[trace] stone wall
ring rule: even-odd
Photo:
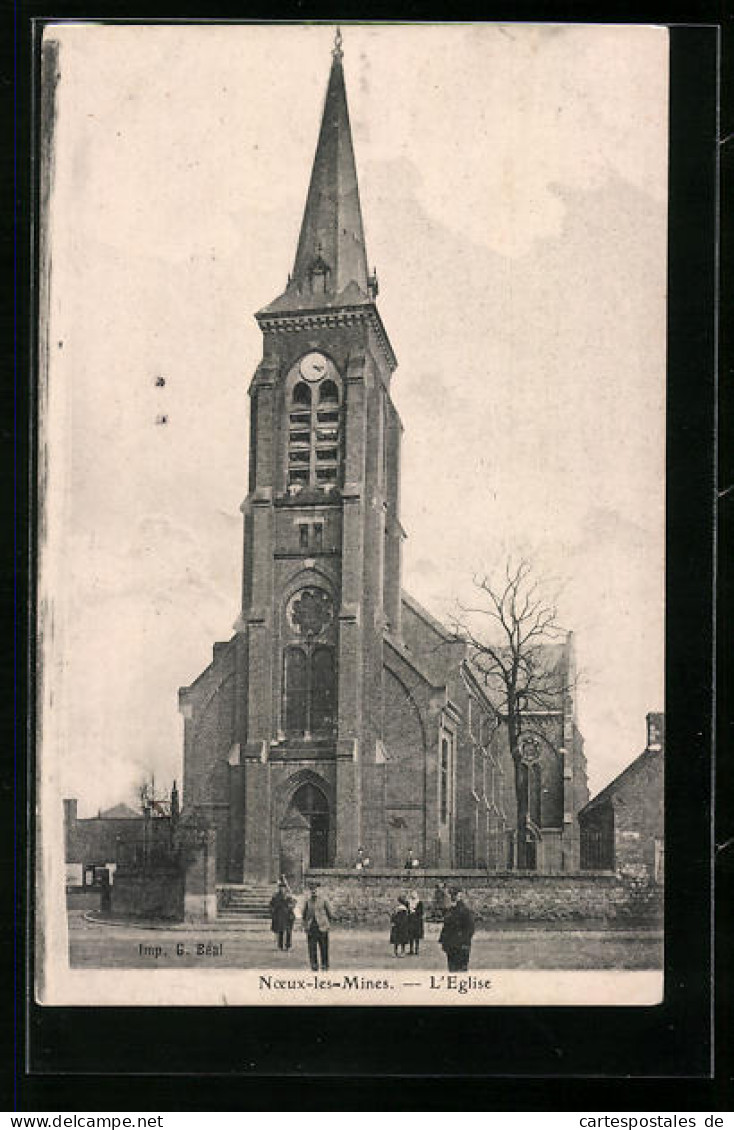
[[[174,871],[157,871],[146,874],[136,873],[121,873],[118,868],[111,891],[111,913],[113,917],[140,919],[163,919],[173,921],[181,921],[184,916],[184,896],[183,875]]]
[[[625,877],[610,873],[572,873],[551,875],[536,873],[499,872],[488,874],[475,871],[444,871],[422,870],[408,874],[403,870],[366,871],[312,870],[306,877],[320,882],[334,910],[336,918],[345,923],[387,922],[399,894],[414,888],[423,901],[428,918],[439,916],[435,908],[435,891],[439,882],[462,887],[479,923],[572,920],[597,921],[601,924],[613,921],[653,926],[662,923],[662,895],[659,887],[638,877]]]

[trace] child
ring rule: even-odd
[[[404,896],[400,896],[397,904],[391,916],[391,923],[390,942],[394,945],[394,957],[401,957],[405,955],[406,946],[410,940],[409,925],[409,913],[407,900]]]
[[[408,898],[409,916],[409,931],[410,955],[419,955],[420,942],[424,935],[424,909],[422,901],[420,900],[416,891],[411,891]]]

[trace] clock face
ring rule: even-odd
[[[313,383],[322,379],[328,372],[329,363],[326,357],[316,352],[312,352],[303,357],[299,366],[301,375],[305,380]]]

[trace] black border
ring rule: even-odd
[[[728,1055],[728,1091],[730,1104],[734,1089],[734,1057],[730,1050],[734,1019],[734,921],[731,909],[734,905],[734,760],[732,756],[734,728],[734,656],[731,644],[731,630],[734,614],[734,383],[734,316],[731,299],[734,276],[734,117],[734,20],[730,12],[722,32],[722,55],[720,113],[720,271],[719,384],[717,428],[718,447],[717,452],[718,489],[716,646],[717,666],[715,682],[717,692],[716,729],[717,747],[715,804],[716,858],[716,1002],[715,1029],[722,1081],[725,1068],[724,1057]]]
[[[277,1110],[299,1109],[304,1101],[323,1110],[340,1108],[340,1093],[353,1104],[375,1096],[374,1076],[381,1076],[379,1106],[405,1110],[430,1102],[433,1109],[450,1109],[452,1092],[466,1102],[478,1091],[498,1109],[546,1109],[556,1097],[561,1108],[643,1109],[651,1087],[665,1085],[666,1109],[718,1109],[711,1080],[709,969],[710,748],[712,663],[713,437],[714,433],[717,26],[690,26],[671,29],[670,264],[668,462],[667,784],[666,1003],[658,1008],[476,1009],[72,1009],[28,1007],[17,1048],[18,1109],[239,1109],[277,1101]],[[18,18],[19,247],[28,246],[30,218],[31,17],[50,14],[34,3],[25,5]],[[718,23],[715,5],[679,5],[622,11],[596,8],[591,22],[670,22],[692,16]],[[522,1],[482,15],[482,19],[589,20],[578,4],[539,7]],[[28,508],[22,487],[32,400],[25,387],[30,341],[26,341],[17,372],[20,508]],[[55,5],[54,18],[130,18],[126,3],[109,3],[95,11],[69,1]],[[280,5],[279,19],[343,18],[346,11],[310,13],[307,2]],[[182,5],[146,0],[144,19],[183,19]],[[30,324],[27,263],[20,261],[20,333]],[[441,19],[444,13],[414,4],[401,18]],[[219,11],[187,18],[242,19],[243,12]],[[273,11],[248,10],[247,18],[273,19]],[[374,4],[368,18],[397,18]],[[25,884],[24,853],[19,854],[18,879]],[[20,649],[18,667],[21,678],[26,658]],[[22,826],[25,796],[20,795],[19,821]],[[25,1062],[23,1038],[27,1036],[30,1060]]]

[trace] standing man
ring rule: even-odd
[[[464,900],[464,893],[458,888],[451,888],[452,903],[445,915],[444,923],[438,940],[446,955],[449,972],[467,971],[468,967],[472,940],[475,926],[474,917]]]
[[[309,885],[310,893],[305,903],[302,919],[307,938],[309,958],[312,970],[318,971],[320,958],[322,970],[329,970],[329,931],[333,916],[330,905],[326,897],[319,892],[319,884],[313,880]]]
[[[295,900],[292,895],[284,875],[278,884],[278,888],[270,902],[271,930],[277,937],[277,942],[279,950],[290,950],[291,944],[292,930],[295,918]]]

